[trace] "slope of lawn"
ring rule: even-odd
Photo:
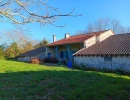
[[[108,73],[103,73],[99,72],[89,71],[71,70],[64,67],[56,66],[52,66],[36,65],[19,62],[14,61],[0,60],[0,100],[130,100],[130,77],[128,76],[124,76]]]

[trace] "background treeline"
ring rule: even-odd
[[[0,43],[1,43],[0,46],[0,59],[9,58],[13,58],[19,55],[20,54],[24,53],[33,49],[35,49],[39,47],[46,46],[49,42],[48,40],[44,38],[44,39],[40,41],[36,40],[34,40],[28,35],[23,32],[22,32],[18,30],[14,30],[14,31],[7,32],[2,34],[0,37],[1,38]]]
[[[80,31],[76,33],[78,34],[91,33],[91,32],[100,31],[111,29],[115,34],[119,34],[130,33],[130,25],[128,25],[124,26],[120,21],[116,19],[104,18],[100,18],[92,22],[88,23],[86,29],[84,31]]]

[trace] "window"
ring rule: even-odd
[[[112,57],[104,57],[104,61],[112,61]]]
[[[51,58],[51,53],[48,53],[48,58]]]

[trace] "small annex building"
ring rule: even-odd
[[[121,34],[117,35],[112,35],[103,41],[102,41],[91,46],[87,48],[83,48],[83,49],[79,51],[74,54],[74,62],[79,65],[82,64],[86,65],[90,67],[99,68],[107,68],[113,70],[118,69],[116,68],[120,68],[126,71],[130,71],[130,34]]]
[[[26,62],[30,62],[32,58],[36,58],[43,59],[45,58],[46,48],[47,47],[39,47],[39,48],[29,51],[25,53],[21,54],[18,56],[17,57],[18,61]]]

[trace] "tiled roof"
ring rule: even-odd
[[[108,30],[106,30],[104,31],[96,32],[84,34],[72,36],[68,37],[70,38],[62,39],[60,40],[49,44],[46,46],[52,46],[61,45],[75,43],[82,43],[86,40],[92,37],[92,36],[99,35],[104,32]]]
[[[108,38],[105,40],[99,43],[92,45],[91,47],[85,48],[78,52],[73,55],[78,56],[80,56],[87,55],[85,56],[90,55],[130,55],[130,35],[129,33],[127,34],[113,35]]]
[[[29,51],[25,53],[21,54],[18,56],[16,57],[32,57],[45,52],[46,51],[46,47],[39,47],[39,48]]]

